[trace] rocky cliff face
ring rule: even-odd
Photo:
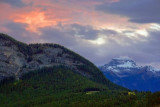
[[[1,80],[7,77],[14,76],[18,79],[21,75],[27,72],[44,67],[47,67],[60,65],[64,65],[72,69],[73,69],[84,76],[88,77],[92,77],[93,76],[89,73],[85,71],[85,72],[77,68],[80,66],[86,65],[87,64],[92,65],[92,63],[90,63],[85,59],[73,52],[67,49],[62,46],[55,44],[32,44],[28,45],[15,40],[12,38],[4,34],[0,34],[0,80]]]

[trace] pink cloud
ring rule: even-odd
[[[0,22],[4,22],[11,21],[18,23],[22,23],[27,24],[26,28],[28,31],[37,32],[37,29],[40,28],[51,26],[55,26],[59,23],[64,24],[69,24],[78,23],[82,25],[89,25],[93,26],[97,28],[115,28],[124,27],[128,25],[128,19],[125,17],[109,14],[105,14],[101,12],[95,10],[95,6],[104,2],[112,3],[113,2],[118,2],[119,0],[92,0],[83,0],[79,1],[75,0],[69,0],[70,2],[63,0],[56,1],[48,0],[22,0],[27,6],[25,6],[20,8],[16,8],[9,6],[11,5],[4,4],[0,4],[0,5],[5,10],[0,10],[1,16]],[[27,5],[27,4],[31,4],[32,5]]]

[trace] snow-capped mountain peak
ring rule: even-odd
[[[126,61],[122,64],[117,65],[117,67],[121,67],[124,68],[122,67],[127,68],[131,68],[136,67],[136,64],[130,61]]]
[[[108,66],[115,66],[121,68],[134,68],[138,66],[136,64],[133,60],[129,59],[119,58],[115,58],[111,60],[108,64]]]
[[[104,65],[104,66],[99,67],[99,68],[108,79],[113,82],[117,84],[133,90],[146,91],[151,91],[153,92],[158,91],[160,90],[160,86],[158,85],[160,81],[160,69],[157,69],[151,66],[140,66],[136,65],[136,64],[132,59],[124,58],[113,58],[109,63]]]
[[[129,73],[133,72],[137,72],[141,69],[146,68],[147,71],[155,73],[158,72],[160,72],[160,70],[155,68],[151,66],[144,66],[146,67],[139,66],[130,58],[116,58],[112,59],[108,64],[104,64],[106,65],[100,67],[100,69],[102,69],[104,71],[111,71],[117,73],[127,72]]]

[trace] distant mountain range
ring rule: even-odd
[[[151,91],[153,92],[160,91],[160,84],[159,86],[160,80],[160,70],[155,68],[151,66],[138,66],[132,59],[128,58],[114,58],[116,59],[112,59],[109,63],[99,67],[99,68],[104,74],[108,79],[117,84],[130,89],[132,90],[145,91]]]

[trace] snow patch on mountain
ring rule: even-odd
[[[147,66],[147,70],[153,72],[153,73],[160,72],[160,69],[152,67],[153,66]]]
[[[127,68],[131,68],[136,67],[136,65],[129,61],[126,61],[125,63],[117,65],[117,67]]]
[[[115,69],[115,66],[109,66],[109,67],[105,69],[107,69],[114,72],[121,72],[119,70]]]

